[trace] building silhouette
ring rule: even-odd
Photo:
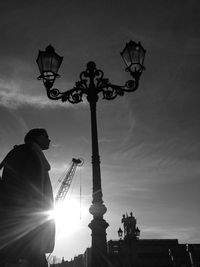
[[[130,215],[127,214],[123,216],[121,221],[123,225],[123,231],[120,227],[118,231],[119,239],[117,240],[110,240],[107,242],[108,260],[108,267],[177,267],[200,267],[200,244],[179,244],[178,239],[139,239],[140,233],[136,223],[136,219],[131,211]],[[60,263],[52,265],[51,267],[96,267],[91,265],[91,249],[87,248],[84,254],[82,254],[76,257],[70,262],[64,261]]]

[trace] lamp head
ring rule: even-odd
[[[138,227],[137,226],[135,233],[137,238],[140,236],[140,231]]]
[[[58,71],[62,62],[63,58],[56,53],[54,47],[50,45],[48,46],[47,46],[45,51],[40,51],[39,49],[39,53],[36,61],[38,65],[40,73],[40,77],[39,75],[38,79],[43,79],[44,84],[47,89],[49,89],[53,86],[55,79],[59,77]]]
[[[123,234],[123,232],[121,228],[119,228],[118,232],[118,236],[121,238]]]
[[[126,65],[126,71],[129,71],[131,75],[135,78],[139,78],[142,72],[145,68],[143,64],[144,64],[144,60],[146,51],[142,46],[140,42],[138,43],[135,42],[131,40],[128,44],[127,42],[126,45],[122,52],[120,53]]]

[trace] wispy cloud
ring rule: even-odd
[[[6,107],[13,108],[11,109],[16,109],[21,106],[31,106],[39,108],[52,107],[60,106],[65,107],[69,105],[63,105],[62,102],[56,101],[53,104],[51,100],[50,100],[44,95],[39,95],[35,96],[28,92],[24,92],[23,88],[21,88],[19,84],[13,80],[14,81],[6,82],[7,81],[1,79],[0,82],[0,105]]]

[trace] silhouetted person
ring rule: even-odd
[[[53,210],[53,195],[52,188],[48,173],[50,166],[42,151],[48,149],[50,142],[46,130],[42,129],[31,129],[26,135],[24,140],[25,144],[15,146],[7,155],[1,164],[0,168],[3,168],[1,184],[0,225],[0,262],[4,260],[9,261],[18,262],[22,260],[28,261],[30,266],[37,267],[46,267],[47,263],[45,253],[50,253],[53,251],[55,238],[55,227],[53,219],[49,215],[48,211]],[[1,262],[0,266],[4,266]]]

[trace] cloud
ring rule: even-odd
[[[71,103],[67,102],[63,103],[61,100],[55,101],[49,100],[45,93],[41,95],[41,94],[34,95],[38,92],[35,89],[36,85],[34,84],[33,83],[30,87],[28,82],[19,81],[15,80],[12,80],[8,82],[3,79],[0,79],[0,106],[7,107],[13,109],[17,109],[17,108],[26,106],[38,108],[47,108],[63,107],[61,108],[76,107],[81,105],[72,105]],[[82,105],[86,105],[86,101],[83,100]],[[71,83],[68,84],[71,86]]]
[[[54,107],[59,106],[65,107],[68,105],[63,105],[63,103],[58,101],[54,103],[50,100],[45,95],[41,95],[35,96],[30,93],[27,92],[27,93],[22,90],[19,83],[18,83],[13,80],[9,82],[5,82],[7,81],[1,79],[0,82],[0,105],[6,107],[8,107],[12,109],[16,109],[21,106],[30,106],[40,108],[50,107]]]
[[[14,57],[4,56],[0,55],[0,106],[7,107],[13,109],[17,109],[26,106],[40,108],[51,108],[60,107],[65,108],[71,107],[76,108],[81,106],[79,105],[73,105],[68,102],[62,103],[62,100],[54,101],[50,100],[47,96],[43,85],[41,81],[37,81],[38,70],[36,74],[36,66],[28,62],[24,59],[19,60],[16,56]],[[70,89],[74,87],[74,82],[66,81],[57,81],[55,85],[59,87],[61,92],[67,90],[64,88]],[[82,105],[85,105],[86,101],[83,99]]]

